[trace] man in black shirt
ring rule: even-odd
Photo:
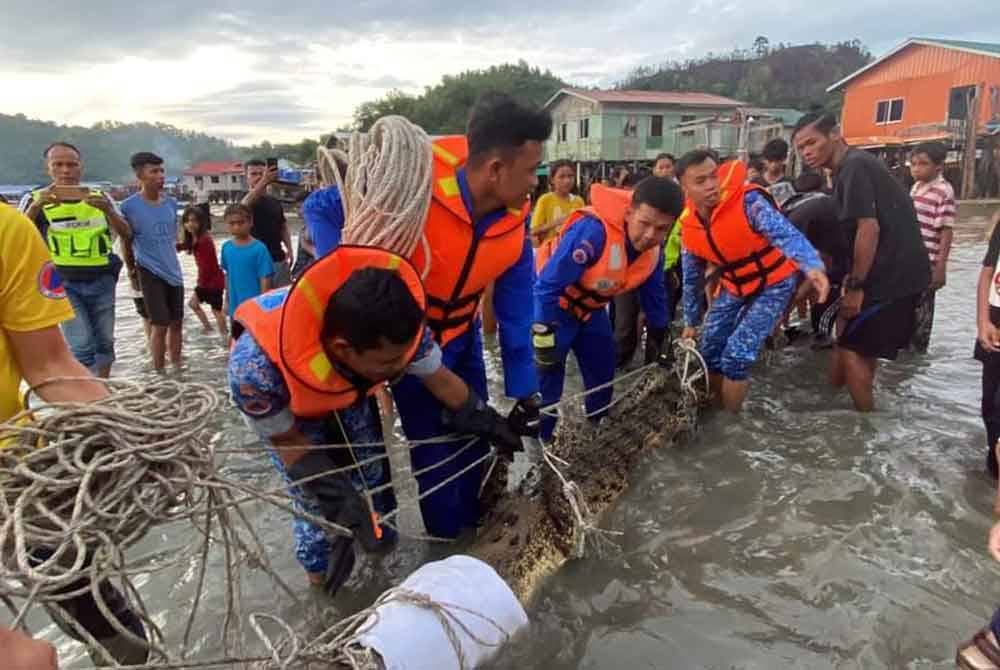
[[[784,139],[779,137],[766,142],[761,155],[763,169],[758,176],[750,181],[768,190],[779,206],[783,207],[786,200],[795,194],[795,190],[792,181],[786,174],[789,145]]]
[[[265,244],[270,252],[275,271],[271,288],[278,288],[290,284],[290,269],[292,254],[291,236],[280,201],[267,194],[267,187],[277,180],[278,174],[276,165],[268,168],[265,161],[260,159],[251,159],[245,163],[247,182],[250,190],[241,202],[252,209],[252,222],[251,235]]]
[[[839,209],[839,218],[853,249],[850,273],[845,277],[840,309],[841,323],[837,345],[834,350],[831,378],[835,386],[846,385],[858,411],[874,410],[873,385],[878,358],[893,360],[911,339],[915,326],[914,312],[919,297],[930,281],[930,267],[911,199],[881,161],[869,153],[847,147],[835,119],[830,113],[810,113],[800,119],[793,133],[793,142],[807,165],[812,169],[831,168],[834,172],[834,196]]]

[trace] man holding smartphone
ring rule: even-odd
[[[278,179],[278,166],[276,158],[265,159],[251,159],[245,163],[247,183],[250,190],[241,202],[252,210],[252,220],[251,235],[265,244],[270,252],[275,272],[273,276],[272,288],[279,288],[291,284],[290,270],[293,253],[290,233],[281,202],[267,194],[268,187]]]
[[[108,196],[96,190],[81,186],[83,163],[79,149],[66,142],[53,142],[43,154],[52,183],[47,187],[33,191],[22,199],[20,209],[36,226],[48,245],[49,251],[76,317],[61,324],[64,336],[78,361],[96,375],[108,378],[114,358],[115,291],[122,262],[112,251],[112,233],[119,235],[128,240],[132,231]]]

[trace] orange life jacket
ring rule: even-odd
[[[660,247],[656,246],[643,252],[631,264],[627,258],[625,213],[631,202],[632,192],[596,184],[591,187],[590,195],[593,206],[574,211],[566,220],[555,237],[547,241],[536,250],[536,271],[540,274],[567,231],[577,222],[587,216],[594,217],[603,224],[606,238],[602,254],[595,264],[588,268],[577,282],[565,287],[560,298],[560,308],[571,312],[580,321],[588,321],[593,312],[606,306],[614,296],[634,289],[644,282],[658,267]]]
[[[422,310],[426,310],[426,297],[418,274],[413,266],[402,257],[379,248],[342,245],[309,267],[292,286],[269,291],[238,306],[234,316],[248,331],[281,373],[290,392],[290,409],[294,415],[302,417],[320,417],[353,404],[362,397],[373,394],[384,380],[367,380],[337,367],[328,357],[321,342],[321,333],[328,301],[356,270],[371,267],[397,270]],[[416,354],[423,334],[421,326],[409,347],[408,360]]]
[[[475,240],[473,222],[463,202],[457,176],[458,171],[466,162],[468,151],[466,136],[448,136],[434,140],[433,195],[424,232],[426,243],[419,244],[411,259],[423,278],[428,300],[428,323],[442,347],[467,331],[477,314],[480,298],[486,287],[517,262],[523,251],[525,236],[525,222],[530,210],[527,200],[520,210],[510,209],[479,238]],[[431,259],[425,255],[429,248]]]
[[[680,217],[683,249],[717,266],[716,273],[720,278],[722,287],[736,296],[752,296],[767,287],[788,278],[798,270],[798,266],[752,227],[745,213],[745,199],[747,192],[758,191],[774,204],[768,191],[756,185],[745,183],[747,168],[742,162],[733,160],[722,164],[719,168],[721,198],[707,226],[698,215],[690,199]]]

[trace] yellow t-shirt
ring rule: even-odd
[[[564,198],[553,192],[548,192],[539,198],[532,215],[531,228],[533,232],[556,221],[560,222],[572,212],[585,206],[583,199],[577,195],[572,195],[568,198]],[[543,242],[555,236],[559,230],[559,226],[555,226],[541,237]]]
[[[12,207],[0,203],[0,421],[4,421],[21,409],[19,387],[22,377],[10,350],[7,333],[40,330],[73,318],[73,312],[51,260],[46,246],[33,223]]]

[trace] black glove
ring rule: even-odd
[[[654,328],[647,325],[644,358],[646,364],[652,363],[657,361],[664,349],[663,345],[669,329],[663,328]]]
[[[508,425],[507,421],[493,408],[488,405],[473,391],[469,388],[469,396],[463,405],[453,412],[445,410],[444,423],[459,433],[474,434],[490,441],[496,448],[499,454],[512,459],[515,452],[524,450],[521,439]]]
[[[538,371],[549,371],[560,367],[562,363],[557,354],[555,328],[553,324],[537,322],[532,325],[532,343],[534,351],[534,360]]]
[[[519,435],[536,438],[539,434],[540,408],[540,398],[537,393],[531,396],[518,400],[508,415],[507,422],[512,431]]]
[[[300,485],[315,498],[324,517],[329,521],[349,529],[367,552],[379,551],[382,547],[376,534],[374,522],[368,507],[362,497],[354,488],[346,472],[338,472],[318,477]],[[327,454],[317,450],[311,450],[288,468],[288,474],[293,482],[337,469],[338,467]]]

